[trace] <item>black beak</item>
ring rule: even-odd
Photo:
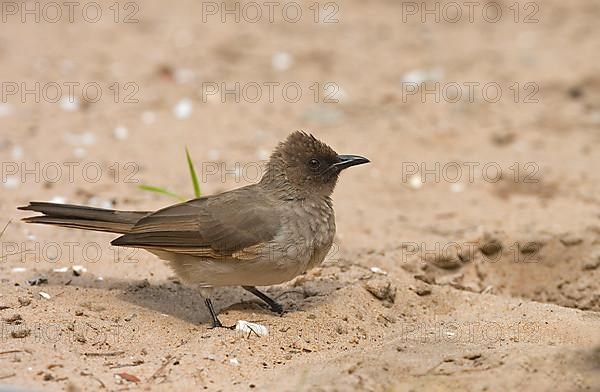
[[[363,164],[371,162],[368,159],[361,156],[353,155],[338,155],[339,162],[333,165],[336,168],[340,171],[349,167]]]

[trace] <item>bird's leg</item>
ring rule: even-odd
[[[209,298],[205,298],[205,303],[208,309],[212,319],[212,328],[223,328],[232,329],[235,327],[227,327],[223,326],[220,320],[218,319],[217,314],[214,309],[212,302]]]
[[[253,286],[242,286],[244,289],[253,294],[265,302],[273,312],[280,314],[284,313],[283,312],[283,306]]]
[[[205,304],[209,311],[212,321],[212,328],[223,328],[234,329],[236,326],[230,327],[225,327],[221,322],[217,316],[217,313],[214,308],[211,299],[212,294],[214,289],[211,287],[201,286],[197,286],[197,288],[205,302]]]

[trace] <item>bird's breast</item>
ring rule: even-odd
[[[301,202],[296,202],[290,207],[286,211],[282,227],[286,228],[284,234],[287,238],[287,243],[291,244],[290,248],[290,252],[286,252],[288,256],[281,263],[293,263],[297,275],[317,266],[323,261],[332,246],[335,235],[335,218],[333,208],[328,200],[311,201],[305,200]]]

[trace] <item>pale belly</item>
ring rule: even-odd
[[[332,213],[322,219],[312,219],[310,225],[304,220],[291,216],[284,226],[289,230],[282,230],[257,257],[249,260],[229,259],[212,259],[161,251],[150,251],[160,258],[169,261],[172,268],[186,283],[200,287],[213,287],[242,285],[255,286],[266,286],[278,284],[291,280],[304,272],[321,264],[331,248],[335,234],[335,221]]]

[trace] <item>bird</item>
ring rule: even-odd
[[[336,230],[334,210],[331,197],[341,172],[350,167],[371,162],[367,158],[356,155],[339,155],[329,146],[312,135],[303,131],[294,131],[275,147],[266,164],[263,177],[256,183],[221,193],[197,198],[154,211],[123,211],[68,204],[33,201],[19,209],[44,214],[22,218],[24,222],[120,234],[110,245],[119,247],[142,248],[166,261],[183,282],[199,291],[211,316],[213,328],[223,327],[211,299],[214,289],[226,286],[240,286],[260,299],[274,312],[283,314],[283,306],[256,287],[276,285],[289,281],[322,263],[332,246]]]

